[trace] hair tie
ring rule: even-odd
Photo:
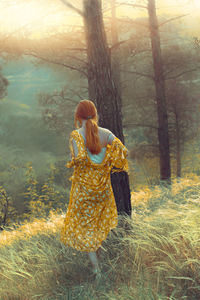
[[[87,120],[92,118],[92,116],[89,116],[86,118]]]

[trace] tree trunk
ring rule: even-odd
[[[110,129],[124,144],[124,138],[122,126],[122,116],[119,104],[121,102],[121,98],[112,75],[111,66],[111,56],[107,41],[103,22],[102,7],[101,0],[83,0],[83,7],[84,24],[87,48],[88,70],[88,82],[89,98],[95,102],[99,116],[99,125]],[[127,213],[130,217],[131,213],[130,191],[128,174],[125,172],[121,172],[116,174],[111,174],[111,182],[119,214]]]
[[[89,94],[89,98],[93,100],[96,104],[99,115],[99,121],[100,125],[103,125],[113,131],[120,139],[124,144],[124,138],[122,128],[122,123],[121,112],[118,106],[119,101],[118,99],[120,96],[117,88],[114,82],[111,72],[111,59],[110,50],[108,47],[103,21],[102,11],[101,4],[101,0],[84,0],[84,18],[86,38],[87,47],[88,67],[88,76]]]
[[[149,25],[151,40],[152,51],[154,72],[154,76],[156,95],[157,108],[158,120],[158,137],[159,145],[160,167],[160,179],[166,182],[170,183],[171,179],[170,157],[169,144],[168,121],[165,92],[165,85],[163,73],[163,66],[161,53],[160,38],[157,18],[155,4],[155,0],[148,0],[148,5]]]
[[[118,89],[119,96],[118,99],[119,103],[118,104],[120,111],[122,111],[122,107],[121,88],[121,83],[120,64],[120,48],[119,43],[118,28],[118,24],[116,14],[116,0],[110,0],[111,8],[111,31],[112,47],[113,47],[111,55],[111,62],[113,78]]]
[[[175,113],[175,122],[176,138],[176,153],[177,169],[177,178],[181,177],[181,155],[180,138],[180,130],[178,116],[176,111]]]

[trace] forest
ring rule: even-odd
[[[200,158],[200,37],[199,33],[200,3],[196,0],[32,0],[1,0],[0,9],[0,156],[0,299],[137,299],[169,299],[173,300],[184,299],[193,300],[200,298]],[[82,99],[89,99],[95,103],[99,118],[99,126],[108,128],[122,141],[129,151],[128,159],[129,171],[110,175],[119,217],[119,226],[112,231],[103,245],[104,249],[102,261],[104,276],[96,287],[91,279],[84,254],[62,245],[59,240],[59,233],[68,206],[71,183],[69,179],[73,171],[65,166],[70,159],[69,136],[74,127],[74,115],[76,106]]]

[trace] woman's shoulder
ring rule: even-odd
[[[115,138],[115,136],[112,132],[112,131],[106,128],[100,127],[102,129],[100,129],[102,133],[102,136],[103,134],[107,142],[107,144],[112,144],[112,142]]]
[[[100,127],[101,126],[98,127],[100,131],[107,134],[111,134],[112,132],[112,131],[106,128]]]
[[[103,140],[106,145],[108,143],[111,144],[115,137],[115,136],[112,132],[112,131],[106,128],[98,126],[99,134],[101,140],[102,142]],[[77,136],[81,133],[84,137],[84,133],[82,129],[83,128],[77,128],[79,129],[74,129],[71,133],[71,137],[79,137]]]

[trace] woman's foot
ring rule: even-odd
[[[95,267],[94,269],[94,266],[92,271],[95,276],[95,280],[96,278],[97,280],[101,278],[101,271],[99,267],[100,266]]]
[[[101,277],[101,273],[100,269],[97,255],[97,251],[93,251],[95,252],[89,252],[88,255],[92,264],[92,271],[95,276],[96,279],[99,279]]]

